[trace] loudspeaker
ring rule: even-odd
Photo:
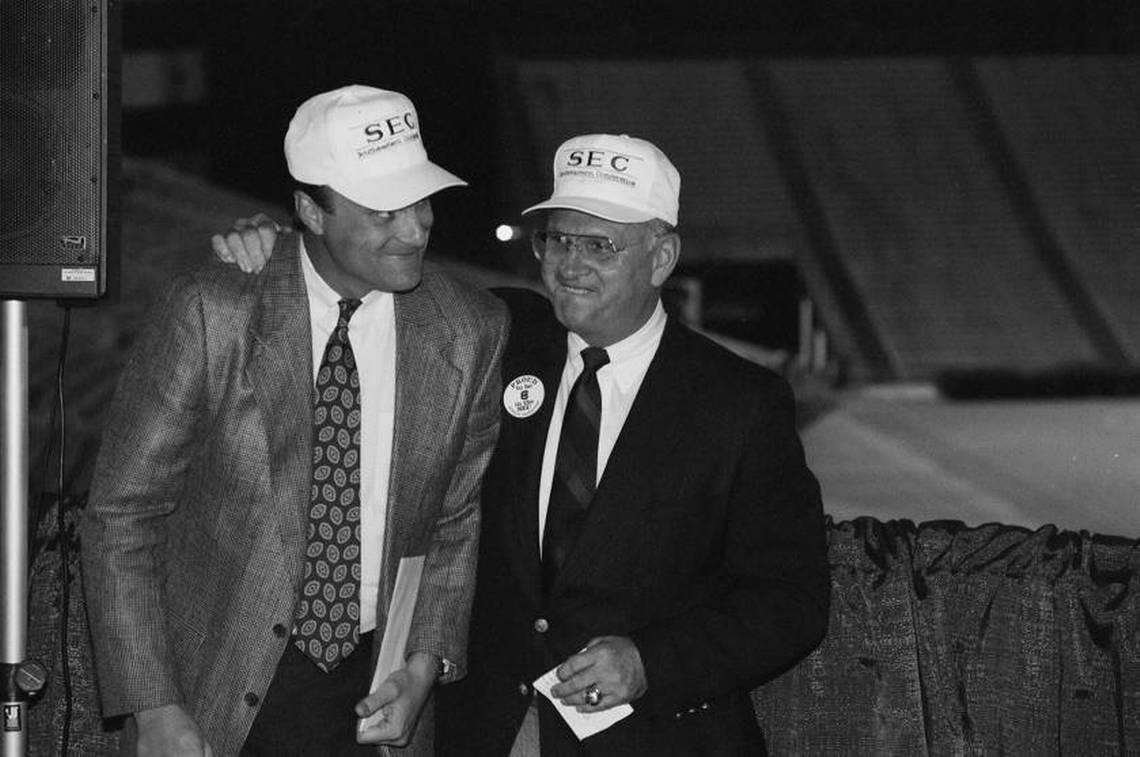
[[[106,294],[109,278],[117,277],[118,231],[119,95],[118,64],[121,17],[118,0],[1,0],[0,5],[0,299],[97,298]]]

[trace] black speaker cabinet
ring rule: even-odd
[[[118,274],[111,256],[117,256],[116,198],[118,167],[118,69],[120,14],[117,0],[0,0],[0,299],[63,298],[99,298],[106,293],[109,278]]]

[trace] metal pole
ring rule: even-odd
[[[0,560],[0,590],[2,594],[3,625],[0,640],[3,722],[2,754],[6,757],[23,757],[27,747],[27,695],[18,683],[17,674],[25,661],[27,616],[28,501],[27,473],[28,437],[28,337],[25,302],[5,299],[3,306],[3,441],[0,447],[2,458],[2,499],[0,505],[2,512],[2,556]]]

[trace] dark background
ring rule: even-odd
[[[160,159],[275,204],[287,201],[289,186],[280,143],[295,106],[312,94],[349,83],[363,83],[406,92],[418,107],[430,156],[471,183],[472,190],[444,193],[437,198],[436,247],[463,258],[464,231],[487,225],[489,219],[515,216],[519,209],[504,206],[498,162],[511,152],[497,141],[495,71],[513,58],[683,58],[1120,53],[1140,49],[1140,15],[1132,2],[1049,2],[1045,0],[963,0],[946,2],[821,0],[675,3],[532,0],[528,2],[309,0],[305,2],[126,0],[122,10],[124,51],[190,50],[199,52],[205,68],[205,96],[194,102],[123,112],[124,153]]]

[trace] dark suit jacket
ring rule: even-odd
[[[109,717],[170,703],[184,703],[220,756],[238,753],[287,643],[303,569],[312,462],[312,364],[308,305],[295,235],[282,235],[267,267],[256,277],[215,262],[175,280],[150,314],[122,376],[103,439],[82,532],[86,590],[104,715]],[[506,309],[493,297],[429,268],[420,287],[395,299],[397,339],[395,421],[377,628],[382,630],[399,559],[426,554],[425,571],[408,648],[431,652],[464,665],[479,520],[479,485],[498,430],[499,359],[506,336]]]
[[[644,661],[649,687],[627,719],[580,743],[545,699],[540,696],[542,755],[758,755],[764,750],[748,691],[791,666],[820,642],[827,624],[829,593],[825,530],[818,485],[806,466],[794,422],[794,402],[788,385],[777,375],[737,357],[671,319],[602,476],[581,537],[548,597],[540,589],[537,504],[541,461],[554,398],[566,357],[566,335],[545,300],[529,292],[505,291],[513,322],[502,372],[504,383],[527,373],[541,379],[547,395],[538,413],[522,419],[504,413],[500,439],[483,485],[484,523],[470,642],[470,673],[466,680],[439,690],[437,744],[440,755],[506,755],[531,699],[530,682],[599,635],[632,636]]]

